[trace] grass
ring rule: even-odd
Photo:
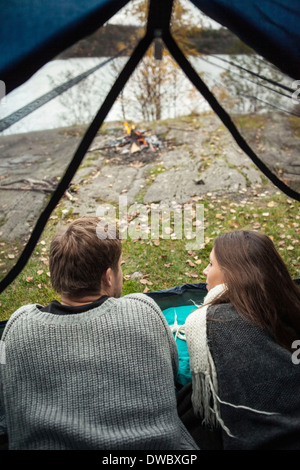
[[[235,116],[233,120],[235,121],[238,126],[242,129],[251,130],[256,130],[259,128],[263,127],[266,123],[266,117],[261,115],[253,114],[247,114],[245,115],[241,115]]]
[[[275,245],[286,264],[293,278],[300,278],[300,252],[299,248],[300,220],[299,203],[290,199],[281,192],[272,193],[260,188],[239,194],[239,199],[235,201],[209,194],[204,198],[195,198],[192,204],[204,204],[204,245],[198,250],[186,250],[187,239],[167,239],[162,234],[156,239],[151,238],[134,240],[129,237],[123,242],[123,272],[124,282],[123,293],[154,291],[188,283],[206,282],[202,272],[207,264],[214,238],[223,232],[240,229],[252,229],[267,233],[273,240]],[[49,245],[53,234],[61,224],[65,224],[71,220],[63,217],[63,201],[60,202],[48,223],[27,265],[15,280],[0,296],[0,320],[6,320],[20,306],[30,303],[48,304],[53,298],[59,298],[52,289],[48,270]],[[22,247],[2,241],[0,245],[0,273],[2,278],[16,262]]]
[[[300,138],[300,128],[299,117],[297,116],[291,116],[293,115],[289,116],[289,121],[291,125],[295,135],[298,138]]]

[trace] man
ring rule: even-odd
[[[86,449],[129,450],[152,449],[159,450],[198,449],[179,419],[176,410],[175,382],[178,363],[176,344],[162,313],[154,301],[144,294],[133,294],[122,297],[121,241],[108,231],[104,232],[97,217],[76,219],[65,231],[54,236],[50,249],[50,269],[51,281],[56,292],[60,294],[61,301],[54,300],[46,308],[37,304],[20,307],[9,320],[2,337],[2,348],[5,352],[5,358],[0,367],[0,415],[6,419],[2,423],[2,432],[7,432],[10,449]]]

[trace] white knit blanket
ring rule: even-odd
[[[187,318],[185,324],[185,335],[189,352],[190,365],[192,377],[193,390],[192,397],[192,401],[194,412],[203,418],[203,424],[216,426],[218,423],[229,432],[222,421],[220,414],[220,407],[217,395],[218,386],[217,381],[217,376],[214,363],[207,343],[207,323],[206,319],[208,306],[210,302],[223,293],[226,288],[225,284],[220,284],[211,289],[205,297],[202,306],[192,312]]]

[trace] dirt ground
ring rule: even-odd
[[[258,191],[262,184],[262,175],[248,156],[244,154],[216,116],[212,114],[201,115],[154,123],[140,123],[137,129],[153,143],[147,147],[140,146],[138,150],[130,145],[120,145],[125,138],[123,123],[106,123],[95,138],[63,200],[65,209],[81,215],[96,214],[97,206],[104,202],[118,203],[120,195],[127,195],[128,205],[138,201],[145,204],[178,202],[185,203],[198,196],[204,196],[208,193],[227,194],[231,199],[256,187]],[[26,239],[66,169],[85,131],[84,127],[52,130],[0,137],[0,239],[9,241]],[[279,113],[273,113],[267,116],[245,117],[240,121],[243,136],[258,155],[281,179],[298,192],[300,185],[299,122]],[[269,183],[270,190],[278,190],[273,184]]]

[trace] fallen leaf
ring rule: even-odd
[[[138,161],[133,161],[135,162],[132,162],[129,166],[133,167],[138,168],[142,167],[144,165],[143,163]]]
[[[153,284],[150,280],[146,279],[142,279],[141,278],[140,283],[149,285],[153,285]]]
[[[185,261],[190,265],[188,266],[195,267],[195,265],[192,261],[188,259],[188,260]]]

